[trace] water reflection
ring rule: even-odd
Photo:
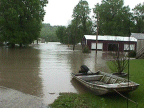
[[[1,49],[0,47],[0,86],[4,86],[6,87],[15,89],[23,92],[29,94],[39,96],[43,95],[42,94],[42,88],[41,79],[39,76],[39,68],[40,62],[39,55],[39,50],[38,50],[31,48],[17,49],[19,48],[14,49],[10,49],[2,47]]]
[[[69,64],[71,65],[71,71],[77,73],[80,68],[80,66],[84,64],[88,66],[91,71],[94,72],[99,70],[103,71],[108,72],[108,70],[106,64],[106,60],[104,60],[102,55],[103,53],[102,51],[98,51],[98,54],[96,55],[95,51],[91,51],[91,53],[86,54],[82,53],[82,52],[80,49],[79,51],[75,51],[68,55]]]
[[[60,92],[77,92],[75,88],[72,85],[70,81],[71,77],[71,73],[70,69],[71,65],[68,62],[67,55],[74,51],[68,49],[66,45],[62,45],[59,43],[49,43],[47,44],[41,44],[39,48],[41,50],[40,57],[40,64],[41,76],[43,80],[43,89],[44,97],[43,97],[45,102],[47,103],[51,103],[56,99]]]
[[[72,84],[80,95],[81,94],[88,92],[92,92],[91,91],[79,82],[73,78],[72,77],[71,82]]]
[[[76,82],[72,80],[71,73],[73,72],[77,73],[80,68],[80,66],[84,64],[88,66],[91,70],[92,71],[102,70],[103,71],[107,71],[107,67],[105,63],[106,62],[102,57],[102,52],[98,50],[98,54],[99,55],[95,56],[95,51],[91,51],[91,53],[87,54],[83,54],[81,50],[81,46],[76,46],[76,50],[74,51],[72,50],[72,46],[68,47],[67,45],[63,45],[59,43],[48,42],[50,43],[45,43],[37,45],[32,45],[31,47],[22,49],[15,49],[1,48],[0,51],[0,86],[3,86],[15,89],[23,92],[29,94],[41,97],[47,105],[51,103],[58,97],[60,92],[70,92],[81,93],[86,92],[84,88],[80,86]]]

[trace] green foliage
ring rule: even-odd
[[[87,34],[87,32],[88,32],[86,23],[89,19],[90,10],[88,2],[85,0],[80,0],[79,2],[73,10],[73,14],[72,17],[76,20],[77,24],[77,26],[82,25],[83,34]]]
[[[75,45],[79,42],[81,41],[80,35],[81,35],[80,27],[78,27],[78,21],[76,20],[72,20],[71,24],[68,26],[68,30],[67,28],[69,35],[68,33],[69,37],[69,43]]]
[[[133,14],[134,17],[133,18],[134,26],[132,28],[133,32],[140,33],[144,32],[144,4],[138,4],[138,6],[137,4],[133,10],[134,16]]]
[[[86,46],[82,49],[83,53],[90,53],[89,47],[87,46]]]
[[[134,50],[132,51],[130,51],[128,56],[131,57],[136,57],[136,51]]]
[[[87,94],[81,95],[83,94],[68,93],[61,93],[60,97],[56,100],[55,101],[54,103],[50,105],[52,108],[98,108],[96,107],[104,108],[106,107],[105,100],[102,98],[100,98],[99,102],[98,102],[95,100],[95,96],[92,95],[94,94]],[[99,103],[100,101],[100,104],[97,103]]]
[[[102,3],[100,4],[95,5],[95,8],[93,10],[95,14],[96,14],[98,11],[100,16],[99,27],[99,34],[104,35],[127,36],[131,35],[130,34],[130,30],[132,32],[138,33],[142,33],[144,30],[144,4],[138,4],[133,10],[133,12],[130,12],[130,10],[129,6],[124,6],[123,0],[102,0]]]
[[[57,36],[59,39],[61,43],[68,44],[73,44],[74,47],[73,48],[74,50],[75,45],[80,42],[81,42],[82,38],[83,38],[84,34],[92,34],[92,22],[89,17],[88,14],[89,16],[90,10],[88,4],[89,3],[85,0],[80,0],[79,2],[73,10],[73,16],[72,14],[73,19],[69,25],[67,26],[69,27],[63,27],[65,26],[58,27],[57,31],[56,32]]]
[[[99,34],[106,35],[122,36],[126,36],[130,34],[129,33],[130,20],[129,20],[131,16],[130,9],[129,7],[125,7],[123,1],[124,0],[102,0],[102,3],[100,4],[95,5],[94,11],[95,15],[98,11],[99,13],[100,18],[99,25]]]
[[[31,0],[33,1],[25,0],[26,1],[12,0],[9,1],[5,0],[1,0],[0,12],[1,14],[0,20],[1,34],[1,39],[4,41],[8,42],[12,44],[28,44],[32,42],[33,40],[37,39],[40,33],[41,27],[41,23],[45,14],[44,10],[44,6],[46,6],[47,2],[47,0]]]
[[[89,5],[87,1],[85,0],[80,0],[78,4],[74,7],[73,12],[73,16],[72,14],[73,19],[72,24],[70,24],[74,26],[72,27],[76,29],[74,33],[74,34],[79,41],[81,42],[82,37],[83,39],[83,35],[85,35],[92,34],[93,30],[92,32],[92,22],[90,18],[89,19],[89,15],[91,11],[89,7]]]
[[[69,27],[63,27],[65,26],[58,27],[57,31],[56,32],[57,36],[59,39],[61,43],[68,44],[73,44],[73,51],[75,46],[75,45],[80,42],[81,42],[82,39],[85,34],[92,34],[93,31],[92,26],[92,22],[89,17],[88,14],[89,16],[90,10],[88,4],[89,3],[85,0],[80,0],[79,2],[73,10],[73,16],[72,14],[73,19],[69,25],[67,26]]]
[[[64,93],[59,95],[61,96],[57,99],[56,99],[54,103],[50,105],[53,108],[123,108],[127,107],[132,108],[136,108],[137,105],[136,104],[129,101],[128,106],[127,105],[127,99],[126,99],[118,94],[113,94],[101,96],[97,96],[91,93],[78,94],[72,93]],[[143,82],[144,74],[143,72],[144,68],[144,59],[139,59],[141,60],[135,59],[137,60],[130,60],[130,80],[131,80],[139,84],[141,84],[140,85],[137,90],[134,91],[129,93],[130,94],[123,94],[127,97],[132,100],[137,102],[138,104],[138,108],[143,108],[144,104],[144,94],[143,90],[144,86]],[[126,72],[127,72],[127,70],[123,71]],[[81,105],[83,106],[80,106]]]
[[[108,66],[112,72],[118,72],[120,74],[121,73],[127,68],[128,64],[127,65],[128,61],[124,58],[119,59],[115,60],[114,60],[109,63],[108,62]]]
[[[59,41],[56,34],[56,29],[57,31],[58,26],[52,26],[49,24],[42,24],[42,28],[40,33],[40,37],[44,39],[48,42],[58,42]]]
[[[114,57],[113,55],[113,60],[107,64],[111,71],[114,72],[118,72],[120,74],[126,69],[127,69],[128,64],[128,60],[127,57],[126,57],[123,55],[120,56],[119,51],[118,51]]]
[[[67,39],[66,34],[66,27],[64,26],[59,26],[56,31],[56,34],[61,43],[65,44]]]

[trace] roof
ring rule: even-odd
[[[115,41],[129,41],[129,37],[116,36],[112,36],[104,35],[105,36],[98,35],[98,40],[102,40]],[[96,35],[84,35],[84,36],[86,39],[87,40],[96,40]],[[135,41],[136,43],[137,39],[133,37],[132,37],[130,37],[130,41]]]
[[[133,37],[137,39],[144,40],[144,33],[132,33],[131,37]]]

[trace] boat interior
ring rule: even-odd
[[[118,77],[114,75],[106,74],[100,74],[96,75],[91,75],[77,76],[77,77],[82,79],[86,81],[87,82],[98,84],[101,84],[99,85],[104,84],[111,84],[120,83],[124,83],[128,82],[128,80],[123,78]]]

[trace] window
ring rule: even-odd
[[[97,43],[97,50],[102,50],[103,48],[103,43]],[[91,43],[91,49],[96,49],[96,43]]]
[[[126,51],[127,50],[128,52],[129,48],[129,44],[124,44],[124,50]],[[135,44],[130,44],[130,50],[135,50]]]

